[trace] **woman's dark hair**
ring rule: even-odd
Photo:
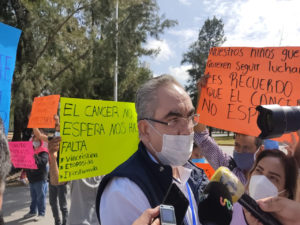
[[[267,157],[271,157],[278,158],[281,162],[284,167],[285,179],[285,190],[286,190],[288,194],[288,198],[294,200],[296,196],[297,182],[298,172],[298,168],[297,163],[294,157],[287,156],[286,154],[281,151],[276,149],[271,149],[273,150],[265,150],[258,154],[253,166],[248,175],[250,179],[250,177],[257,165],[263,158]]]

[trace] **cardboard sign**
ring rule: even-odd
[[[210,53],[207,61],[205,74],[210,74],[207,87],[202,89],[197,111],[200,115],[200,121],[206,125],[222,129],[253,136],[258,136],[260,131],[256,123],[258,114],[255,106],[269,104],[275,104],[291,106],[296,106],[300,99],[300,47],[271,47],[261,48],[239,47],[218,47],[210,49]]]
[[[3,122],[5,130],[6,135],[8,134],[9,124],[10,111],[11,91],[11,87],[13,74],[15,66],[17,48],[21,31],[21,30],[15,28],[4,24],[0,22],[0,80],[0,116]]]
[[[35,97],[33,102],[32,109],[28,124],[28,128],[55,128],[55,123],[54,116],[55,114],[56,116],[58,107],[60,95],[52,95],[48,96],[40,97]]]
[[[10,152],[11,161],[15,168],[22,168],[33,169],[37,169],[37,166],[34,159],[34,151],[33,146],[31,141],[27,141],[29,142],[8,142],[9,146]]]
[[[215,171],[214,170],[210,164],[208,163],[195,163],[195,165],[202,169],[203,169],[209,180],[210,180]]]
[[[107,174],[130,157],[137,149],[139,140],[138,138],[137,117],[134,103],[82,99],[64,98],[62,96],[60,111],[60,133],[62,140],[60,144],[59,173],[59,181],[67,181]]]

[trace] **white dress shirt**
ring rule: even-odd
[[[115,177],[108,183],[102,195],[100,205],[100,211],[101,225],[131,225],[146,209],[151,208],[150,204],[147,198],[141,189],[134,182],[127,178],[119,177]],[[190,176],[191,170],[187,168],[180,166],[178,169],[179,175],[180,177],[179,182],[175,182],[182,192],[183,192],[187,199],[189,199],[186,183]],[[201,224],[200,223],[198,217],[198,209],[192,190],[191,195],[194,212],[197,225]],[[189,205],[185,218],[189,225],[193,225],[193,223],[191,207]],[[152,160],[157,163],[157,161],[149,154]]]

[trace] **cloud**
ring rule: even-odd
[[[183,66],[176,67],[170,66],[168,69],[169,74],[175,77],[175,78],[181,85],[185,86],[187,83],[188,78],[189,80],[189,75],[187,71],[188,70],[192,68],[192,66],[190,65],[181,65]]]
[[[170,34],[177,36],[185,42],[197,41],[198,31],[199,33],[198,28],[189,28],[185,29],[173,29],[167,32]]]
[[[204,0],[204,4],[207,6],[207,10],[221,17],[225,25],[225,35],[228,39],[223,46],[252,46],[256,47],[267,46],[283,46],[300,45],[300,38],[299,40],[300,33],[299,14],[298,10],[300,7],[300,1],[296,0],[285,1],[277,0],[254,0],[242,1],[238,0],[234,1],[224,0]]]
[[[189,48],[190,45],[197,40],[198,36],[199,28],[189,28],[185,29],[173,29],[169,31],[168,32],[168,33],[176,37],[171,39],[173,40],[172,48],[177,49],[178,47],[184,50],[184,51]]]
[[[187,5],[191,5],[191,2],[188,0],[177,0],[182,4]]]
[[[159,64],[162,62],[168,61],[173,55],[174,57],[174,53],[170,48],[166,40],[150,40],[145,46],[146,49],[157,49],[159,50],[159,54],[154,58],[155,63]]]

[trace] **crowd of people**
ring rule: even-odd
[[[48,187],[48,171],[50,176],[49,193],[49,198],[55,225],[65,224],[76,225],[82,224],[89,225],[129,225],[160,224],[159,215],[159,205],[162,204],[170,186],[174,183],[188,200],[188,206],[182,221],[177,221],[178,224],[192,225],[203,224],[198,206],[202,200],[201,196],[209,182],[204,170],[196,166],[193,162],[199,162],[199,158],[203,157],[216,170],[220,167],[227,167],[240,181],[244,186],[246,192],[256,201],[263,211],[270,213],[283,224],[291,225],[300,224],[300,190],[299,186],[300,142],[292,143],[288,146],[288,154],[282,152],[277,144],[270,141],[264,142],[259,138],[242,134],[235,134],[233,157],[226,154],[209,134],[208,130],[204,124],[199,123],[199,118],[188,94],[180,84],[171,75],[164,75],[150,79],[139,88],[136,97],[136,108],[140,141],[136,152],[127,160],[107,175],[77,180],[69,181],[71,204],[69,211],[66,204],[67,190],[67,183],[58,182],[59,168],[58,156],[61,139],[57,134],[48,142],[48,136],[35,127],[31,140],[33,144],[35,161],[38,169],[25,169],[29,181],[31,198],[30,210],[24,217],[33,217],[39,221],[45,214],[45,204]],[[4,181],[10,167],[9,153],[6,138],[2,130],[0,136],[0,198],[4,190]],[[262,222],[236,201],[233,206],[231,225],[259,224]],[[59,117],[55,116],[55,129],[59,134]],[[59,216],[58,201],[63,216]],[[200,82],[202,86],[207,84],[205,80]]]

